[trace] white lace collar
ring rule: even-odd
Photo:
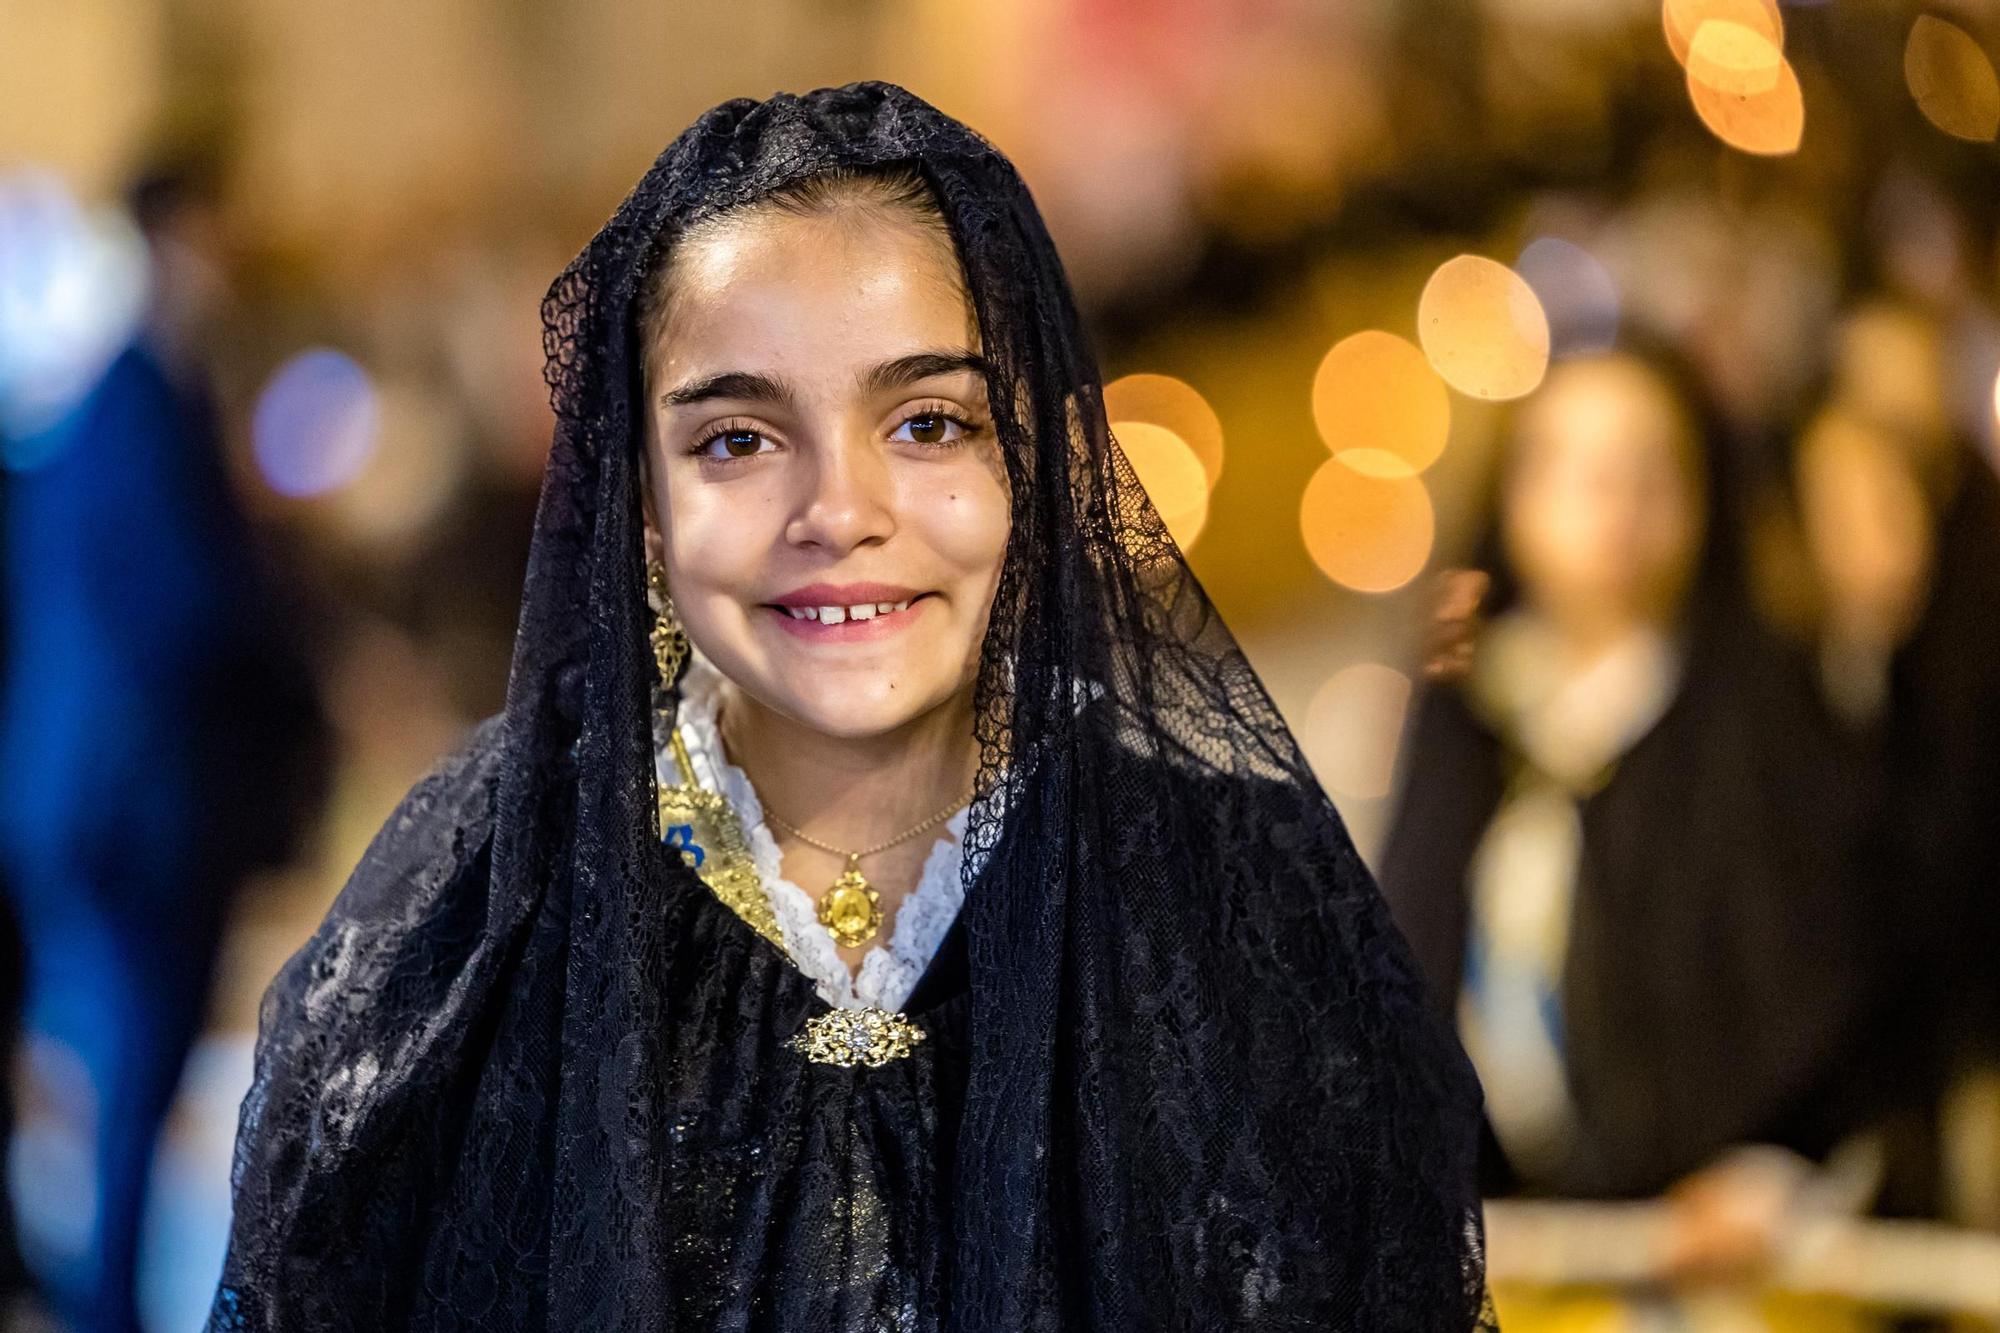
[[[840,956],[831,934],[817,919],[814,900],[804,889],[782,876],[780,848],[764,821],[760,798],[743,770],[727,760],[718,731],[721,673],[698,653],[694,653],[682,678],[679,727],[700,784],[720,792],[736,811],[792,961],[815,985],[822,998],[835,1007],[902,1009],[963,903],[962,844],[970,806],[951,816],[923,865],[919,881],[895,911],[889,939],[867,951],[857,975]],[[655,737],[655,762],[660,781],[670,784],[678,780],[664,734]]]

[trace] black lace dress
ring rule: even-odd
[[[1480,1101],[1468,1061],[1427,1004],[1410,955],[1340,819],[1108,433],[1097,370],[1058,260],[1024,184],[991,144],[895,85],[874,82],[717,106],[678,139],[551,290],[544,309],[557,427],[540,502],[506,707],[398,807],[318,930],[267,992],[233,1168],[236,1211],[211,1329],[743,1330],[747,1333],[1021,1333],[1025,1330],[1467,1330],[1488,1321],[1475,1171]],[[830,1062],[795,1042],[831,1011],[802,970],[717,898],[657,832],[637,456],[635,294],[680,227],[825,169],[920,166],[949,221],[979,320],[988,394],[1013,496],[1009,544],[983,647],[974,706],[982,767],[965,828],[964,906],[903,1012],[923,1038],[878,1064]]]

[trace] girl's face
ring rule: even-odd
[[[1503,539],[1529,597],[1549,612],[1580,622],[1669,618],[1677,607],[1701,541],[1704,519],[1684,417],[1666,383],[1638,360],[1617,355],[1565,363],[1524,408],[1503,493]]]
[[[649,433],[645,471],[648,553],[663,562],[674,606],[691,639],[739,689],[764,706],[829,736],[880,736],[945,705],[969,701],[1009,531],[1009,492],[986,401],[977,323],[950,240],[880,209],[852,209],[831,215],[746,214],[680,244],[671,258],[668,305],[648,366]]]

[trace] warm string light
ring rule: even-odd
[[[1955,137],[1976,142],[1992,141],[2000,131],[2000,80],[1990,59],[1975,39],[1958,26],[1937,16],[1921,15],[1913,23],[1904,52],[1905,82],[1922,115],[1936,128]]]
[[[1355,470],[1335,457],[1324,462],[1308,482],[1301,500],[1300,523],[1307,551],[1320,570],[1331,580],[1356,592],[1385,593],[1404,586],[1418,574],[1430,556],[1435,533],[1435,517],[1427,489],[1418,476],[1371,476]]]
[[[1780,81],[1786,64],[1781,49],[1766,34],[1743,24],[1724,20],[1713,20],[1703,23],[1695,34],[1685,65],[1691,83],[1719,94],[1748,98],[1771,92]]]
[[[1771,47],[1782,50],[1784,35],[1782,14],[1775,0],[1665,0],[1662,6],[1662,24],[1670,51],[1677,62],[1686,65],[1703,25],[1711,23],[1734,25],[1755,34]]]
[[[1803,95],[1795,71],[1787,61],[1776,67],[1776,81],[1766,90],[1751,95],[1727,91],[1701,81],[1691,66],[1688,84],[1689,98],[1703,123],[1719,140],[1740,151],[1761,156],[1780,156],[1795,152],[1802,141],[1804,122]]]
[[[1449,385],[1470,397],[1495,401],[1517,398],[1535,389],[1546,371],[1551,346],[1548,319],[1532,287],[1508,266],[1481,256],[1463,254],[1440,265],[1425,285],[1418,307],[1419,338],[1430,363]]]
[[[1312,385],[1312,415],[1321,439],[1333,456],[1358,471],[1377,476],[1410,475],[1427,469],[1445,450],[1452,418],[1446,385],[1419,349],[1407,340],[1382,330],[1365,330],[1338,341],[1321,360]]]
[[[1223,433],[1219,417],[1198,390],[1177,378],[1160,374],[1144,373],[1123,376],[1105,387],[1105,403],[1110,429],[1177,545],[1187,551],[1198,539],[1207,519],[1212,488],[1221,474],[1224,454]]]
[[[1804,102],[1797,75],[1784,54],[1784,24],[1775,0],[1664,0],[1661,21],[1671,54],[1685,67],[1687,96],[1701,121],[1720,141],[1739,151],[1762,156],[1792,154],[1803,140]]]
[[[1310,396],[1315,426],[1331,457],[1314,472],[1300,499],[1300,530],[1307,552],[1325,577],[1352,591],[1384,594],[1406,586],[1429,562],[1435,542],[1436,514],[1423,474],[1444,454],[1453,420],[1449,389],[1483,400],[1509,399],[1531,392],[1547,373],[1551,329],[1539,297],[1521,276],[1505,265],[1477,255],[1460,255],[1441,264],[1426,283],[1416,308],[1420,346],[1383,329],[1362,330],[1335,343],[1316,368]]]
[[[1209,499],[1208,482],[1199,458],[1179,435],[1165,427],[1142,421],[1111,422],[1111,431],[1177,545],[1184,550],[1191,548],[1206,523]]]
[[[1113,422],[1144,422],[1163,427],[1175,434],[1200,459],[1209,487],[1219,480],[1223,467],[1224,447],[1222,426],[1217,414],[1200,392],[1184,381],[1164,374],[1136,373],[1120,377],[1106,386],[1104,394],[1107,417]]]

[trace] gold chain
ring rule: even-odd
[[[969,801],[969,796],[965,799],[957,800],[903,833],[865,850],[853,851],[833,846],[814,838],[800,829],[777,816],[767,805],[764,809],[765,818],[782,831],[816,848],[847,859],[852,863],[901,843],[943,822]]]

